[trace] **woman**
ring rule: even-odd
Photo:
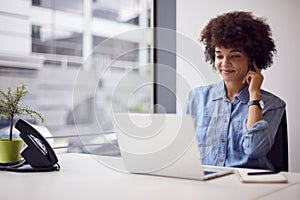
[[[274,141],[275,135],[285,108],[285,102],[273,94],[261,89],[264,77],[260,71],[271,66],[273,56],[276,51],[275,45],[271,36],[271,31],[269,26],[264,19],[253,16],[250,12],[235,11],[224,14],[210,20],[201,33],[200,41],[204,43],[206,60],[210,62],[215,70],[221,75],[222,79],[220,83],[200,87],[196,88],[190,92],[186,109],[186,113],[193,116],[203,164],[210,165],[254,168],[267,169],[273,169],[272,165],[266,156]]]

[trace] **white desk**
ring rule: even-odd
[[[289,184],[246,184],[239,181],[235,174],[230,175],[206,181],[200,181],[161,177],[153,176],[129,174],[120,172],[107,167],[97,161],[95,156],[84,154],[62,154],[58,156],[62,169],[58,172],[36,173],[28,173],[0,172],[0,197],[4,200],[18,200],[23,199],[38,200],[42,199],[45,200],[52,199],[50,200],[70,199],[74,200],[111,199],[170,199],[174,200],[179,199],[223,199],[273,199],[286,199],[290,200],[295,199],[300,199],[300,173],[285,173],[289,180]],[[121,169],[122,163],[121,158],[107,157],[108,161],[112,162]]]

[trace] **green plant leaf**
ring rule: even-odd
[[[22,107],[21,105],[20,107],[20,103],[27,94],[29,93],[25,84],[21,83],[12,93],[12,89],[9,85],[6,92],[0,89],[0,98],[1,96],[0,103],[0,118],[2,117],[7,119],[10,118],[10,139],[12,139],[12,130],[13,124],[12,126],[14,116],[18,115],[19,116],[27,116],[35,120],[35,121],[39,120],[44,123],[44,119],[42,115],[38,112],[32,109],[27,106]]]

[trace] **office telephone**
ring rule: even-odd
[[[0,170],[4,171],[25,172],[39,172],[56,171],[60,171],[60,165],[58,164],[58,160],[55,153],[49,144],[41,134],[32,126],[27,122],[25,120],[19,119],[15,126],[20,132],[20,136],[24,142],[24,146],[20,153],[24,159],[20,161],[15,163],[1,164],[0,166]],[[32,167],[23,167],[26,165],[30,165]]]

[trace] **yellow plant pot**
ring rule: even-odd
[[[20,152],[23,146],[23,140],[21,139],[15,139],[11,140],[7,139],[1,139],[0,142],[0,163],[8,163],[20,161],[22,157],[21,158]]]

